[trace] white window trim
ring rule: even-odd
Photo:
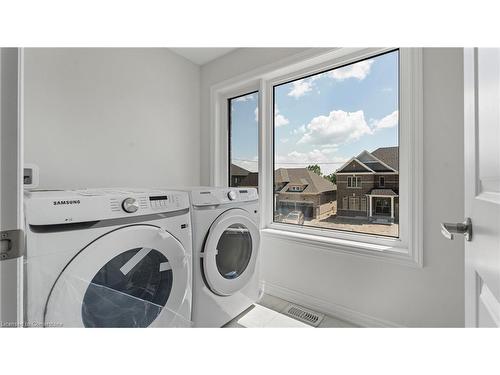
[[[227,99],[259,88],[259,186],[262,235],[294,242],[300,242],[309,246],[332,252],[349,254],[416,267],[423,267],[423,246],[422,229],[423,161],[422,142],[423,138],[422,57],[422,48],[400,48],[400,114],[400,181],[399,186],[400,194],[399,211],[400,237],[396,239],[368,234],[345,232],[328,229],[290,226],[285,224],[273,222],[273,132],[272,95],[274,86],[286,82],[385,52],[393,50],[393,48],[339,48],[328,50],[313,50],[245,74],[212,87],[211,92],[211,184],[217,186],[227,185],[227,125]]]

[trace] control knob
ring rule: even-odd
[[[132,198],[125,198],[127,199],[123,200],[122,205],[123,210],[128,213],[132,213],[136,212],[139,208],[139,205],[136,199]]]
[[[235,200],[237,197],[237,195],[235,191],[231,190],[232,191],[229,191],[227,195],[230,201],[231,200]]]

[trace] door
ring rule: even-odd
[[[190,260],[181,243],[166,231],[158,227],[149,225],[133,225],[110,232],[92,243],[78,253],[64,269],[54,284],[48,297],[44,311],[43,322],[45,327],[163,327],[185,327],[190,325],[190,297]]]
[[[23,256],[24,246],[22,202],[22,171],[23,159],[22,154],[21,87],[22,57],[21,50],[14,48],[0,48],[0,160],[1,164],[0,185],[0,246],[0,326],[21,326],[23,321],[23,297],[22,293],[23,267]]]
[[[470,241],[466,241],[465,252],[465,324],[469,327],[500,327],[500,49],[481,49],[465,49],[464,56],[465,121],[465,214],[472,219],[473,233]]]
[[[260,241],[260,235],[256,224],[252,221],[247,212],[241,209],[230,209],[217,218],[212,225],[207,238],[202,256],[203,272],[209,288],[216,294],[224,296],[232,295],[244,287],[254,275],[256,263],[258,256]]]

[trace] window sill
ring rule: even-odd
[[[300,233],[296,231],[271,228],[265,228],[261,230],[261,235],[265,238],[271,238],[304,245],[328,252],[345,254],[372,260],[378,260],[397,264],[421,269],[422,265],[410,255],[409,249],[395,246],[377,244],[324,236],[306,233]]]

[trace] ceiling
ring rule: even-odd
[[[237,48],[199,48],[169,48],[174,52],[186,58],[196,64],[201,65],[205,64],[222,56],[236,49]]]

